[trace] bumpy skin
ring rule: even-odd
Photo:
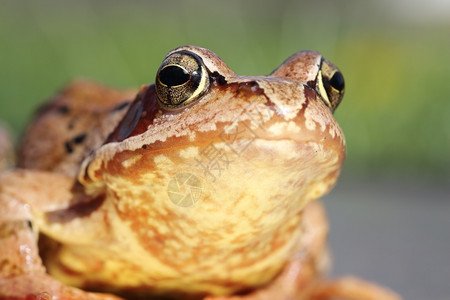
[[[168,53],[188,52],[200,58],[209,83],[193,103],[180,109],[166,108],[158,99],[155,85],[143,85],[135,97],[131,93],[115,91],[87,82],[74,82],[39,111],[34,122],[30,125],[19,152],[19,168],[0,174],[0,295],[6,299],[20,299],[53,297],[61,299],[111,299],[116,296],[84,292],[79,289],[91,289],[133,297],[166,295],[177,298],[240,299],[326,299],[337,296],[361,300],[384,292],[374,287],[375,292],[351,298],[368,285],[351,279],[329,284],[320,279],[326,261],[326,220],[320,204],[315,200],[332,188],[337,178],[345,155],[345,144],[341,130],[332,116],[332,110],[320,93],[317,80],[323,60],[317,52],[298,52],[268,76],[246,77],[236,75],[212,52],[199,47],[185,46]],[[383,299],[398,299],[387,292]],[[40,253],[37,245],[39,231]]]

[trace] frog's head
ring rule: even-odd
[[[106,143],[84,162],[79,178],[89,193],[106,193],[121,220],[134,231],[141,246],[164,264],[183,271],[185,275],[202,270],[211,281],[235,283],[241,287],[259,284],[272,278],[299,245],[301,213],[306,204],[327,192],[335,184],[345,153],[345,143],[341,130],[331,114],[342,99],[344,87],[343,77],[337,68],[318,53],[309,51],[295,53],[269,76],[237,76],[211,51],[199,47],[185,46],[173,50],[165,57],[156,75],[156,83],[143,86],[123,119],[111,134]],[[229,289],[237,288],[231,283]]]

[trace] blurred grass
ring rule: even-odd
[[[346,169],[351,173],[427,175],[434,179],[450,178],[450,85],[448,81],[450,73],[450,18],[437,20],[413,20],[397,17],[386,2],[366,1],[317,1],[313,3],[305,1],[174,1],[50,1],[10,1],[0,0],[0,118],[18,135],[37,106],[73,78],[84,77],[118,87],[130,87],[153,81],[155,72],[166,52],[181,44],[193,44],[209,48],[221,56],[236,73],[250,75],[269,73],[291,54],[302,49],[316,49],[341,68],[346,80],[346,96],[336,115],[347,137],[348,149]],[[412,1],[416,6],[420,8],[420,1]],[[413,4],[404,9],[413,9]]]

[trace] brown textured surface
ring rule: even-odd
[[[69,85],[48,103],[40,108],[34,120],[27,130],[21,145],[18,159],[19,167],[51,171],[59,171],[65,174],[74,176],[82,160],[88,155],[92,148],[100,145],[112,128],[103,128],[102,123],[105,118],[120,118],[125,110],[119,110],[115,113],[110,113],[121,104],[130,101],[134,98],[134,92],[123,92],[110,89],[101,85],[85,81],[75,81]],[[89,134],[88,140],[77,143],[76,138]],[[94,128],[97,134],[91,134]],[[72,148],[69,154],[68,147]]]
[[[180,49],[196,52],[200,56],[211,75],[211,89],[196,103],[180,111],[166,111],[158,106],[153,85],[143,86],[132,107],[143,107],[143,111],[131,109],[121,123],[127,107],[124,101],[133,99],[127,93],[110,90],[98,85],[82,82],[73,83],[39,112],[35,122],[29,128],[20,153],[20,166],[50,172],[28,171],[13,171],[1,177],[0,208],[11,216],[0,220],[9,225],[29,220],[55,242],[43,250],[48,271],[63,282],[82,287],[138,293],[166,293],[178,295],[226,294],[253,290],[262,286],[267,286],[249,298],[262,299],[283,289],[278,298],[309,297],[323,261],[326,221],[318,204],[305,205],[324,194],[334,185],[344,157],[345,145],[341,130],[323,101],[305,81],[315,80],[321,56],[314,52],[298,53],[286,62],[302,66],[306,71],[281,67],[282,79],[273,76],[249,77],[237,76],[211,52],[205,49],[187,46]],[[80,293],[80,298],[97,297],[62,285],[44,273],[36,248],[36,235],[17,225],[13,230],[5,229],[5,244],[12,248],[30,245],[25,256],[27,263],[21,262],[21,253],[3,268],[3,274],[14,274],[1,294],[26,298],[47,282],[52,292],[67,297],[72,293]],[[167,194],[168,181],[181,172],[190,172],[202,182],[202,200],[190,207],[180,207],[169,201]],[[233,159],[224,171],[209,180],[195,164],[205,149],[210,146]],[[33,281],[32,276],[43,278],[16,291],[18,281]],[[23,272],[24,279],[18,276],[23,265],[37,267],[37,272]],[[15,240],[14,235],[24,230],[28,235],[26,242]],[[79,176],[82,186],[73,179],[85,157]],[[108,143],[102,143],[114,129]]]

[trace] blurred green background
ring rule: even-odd
[[[410,299],[448,299],[450,271],[448,255],[450,248],[450,30],[450,0],[297,1],[238,0],[220,1],[147,1],[87,0],[67,1],[33,0],[11,1],[0,0],[0,120],[11,128],[17,138],[35,109],[73,78],[87,78],[120,88],[137,87],[143,83],[153,82],[156,70],[165,54],[174,47],[185,44],[199,45],[215,51],[237,74],[248,75],[268,74],[294,52],[307,49],[317,50],[341,69],[346,80],[346,95],[335,116],[346,134],[348,152],[342,180],[326,200],[331,218],[331,242],[335,252],[337,273],[352,272],[394,287]]]
[[[116,87],[134,87],[154,80],[155,72],[166,52],[179,45],[192,44],[209,48],[218,54],[237,73],[245,75],[268,74],[293,52],[306,49],[317,50],[341,68],[346,80],[346,95],[335,115],[347,136],[348,150],[346,168],[350,173],[391,174],[404,174],[425,176],[438,180],[450,177],[450,20],[449,5],[444,1],[263,1],[174,1],[48,1],[0,1],[0,119],[7,123],[16,133],[20,132],[36,107],[73,78],[85,77]]]

